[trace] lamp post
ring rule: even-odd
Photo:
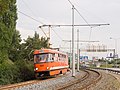
[[[114,38],[110,37],[111,40],[112,38],[115,42],[115,52],[113,57],[116,58],[116,68],[117,66],[117,61],[118,57],[117,50],[117,40],[120,39],[120,38]]]

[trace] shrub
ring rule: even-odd
[[[20,75],[19,79],[20,77],[20,80],[25,81],[34,79],[34,66],[33,62],[23,60],[19,60],[15,62],[16,65],[19,70]]]
[[[20,81],[21,80],[17,77],[19,77],[19,72],[18,74],[19,71],[15,64],[10,60],[4,60],[0,65],[0,83],[1,85],[15,83]]]

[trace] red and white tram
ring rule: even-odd
[[[38,77],[48,76],[52,76],[60,74],[65,74],[68,70],[69,67],[68,62],[68,58],[67,54],[65,54],[59,51],[50,49],[43,49],[39,50],[35,50],[34,53],[34,66],[35,76]]]

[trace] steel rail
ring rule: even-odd
[[[87,73],[81,78],[71,83],[72,82],[70,82],[66,84],[61,87],[60,87],[55,90],[61,90],[69,87],[70,86],[80,82],[81,81],[83,81],[89,77],[89,72],[86,70],[82,70]]]
[[[70,82],[66,84],[61,87],[57,88],[57,90],[62,90],[66,89],[75,84],[81,83],[85,83],[81,81],[85,81],[88,77],[89,79],[90,73],[89,71],[92,71],[98,74],[97,78],[96,79],[91,81],[89,84],[79,87],[81,88],[74,89],[77,90],[84,90],[82,89],[88,90],[91,86],[96,84],[101,78],[102,77],[101,73],[94,70],[88,69],[83,71],[87,72],[86,73],[86,75],[84,77],[73,82]]]
[[[32,81],[28,81],[19,83],[7,85],[5,85],[1,87],[0,86],[0,90],[9,90],[14,88],[23,86],[28,85],[35,83],[36,83],[40,80],[30,80]]]
[[[55,79],[63,76],[59,75],[56,75],[58,76],[48,76],[41,78],[36,79],[38,80],[34,80],[23,82],[13,84],[0,86],[0,90],[14,90],[12,89],[23,87],[29,85],[36,84],[40,82],[43,82],[48,80]],[[70,74],[69,71],[65,76]]]
[[[89,90],[90,87],[94,85],[96,85],[97,82],[102,78],[102,74],[99,72],[91,69],[87,69],[89,70],[97,73],[98,75],[98,77],[90,83],[87,85],[81,88],[79,88],[79,90],[83,90],[84,89]]]

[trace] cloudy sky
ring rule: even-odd
[[[89,24],[108,23],[111,25],[109,26],[93,27],[92,30],[89,28],[91,27],[75,27],[75,39],[77,39],[77,29],[81,30],[80,31],[80,40],[94,40],[101,41],[98,43],[92,43],[98,45],[100,45],[104,44],[105,45],[109,48],[115,48],[115,39],[117,38],[117,51],[120,55],[120,49],[119,44],[120,46],[120,41],[118,38],[120,38],[120,27],[119,23],[120,17],[120,11],[119,13],[120,7],[120,0],[71,0],[71,1],[75,6],[75,7],[81,14],[86,20]],[[33,20],[18,12],[17,28],[20,32],[23,39],[27,38],[28,34],[29,36],[33,36],[35,31],[37,31],[40,35],[41,36],[45,36],[41,29],[37,28],[41,25],[44,24],[71,24],[71,13],[72,11],[70,3],[69,4],[68,0],[17,0],[17,7],[20,12],[22,12],[39,21],[39,22]],[[53,45],[53,47],[65,47],[69,46],[69,43],[62,42],[62,40],[70,40],[71,38],[71,27],[53,27],[51,31],[51,42]],[[86,24],[85,22],[75,10],[75,24]],[[83,48],[84,48],[86,44],[84,43],[82,44],[81,42],[80,47]],[[48,28],[43,28],[45,32],[48,32]],[[110,39],[111,36],[114,39]],[[91,35],[90,32],[90,30],[91,31]]]

